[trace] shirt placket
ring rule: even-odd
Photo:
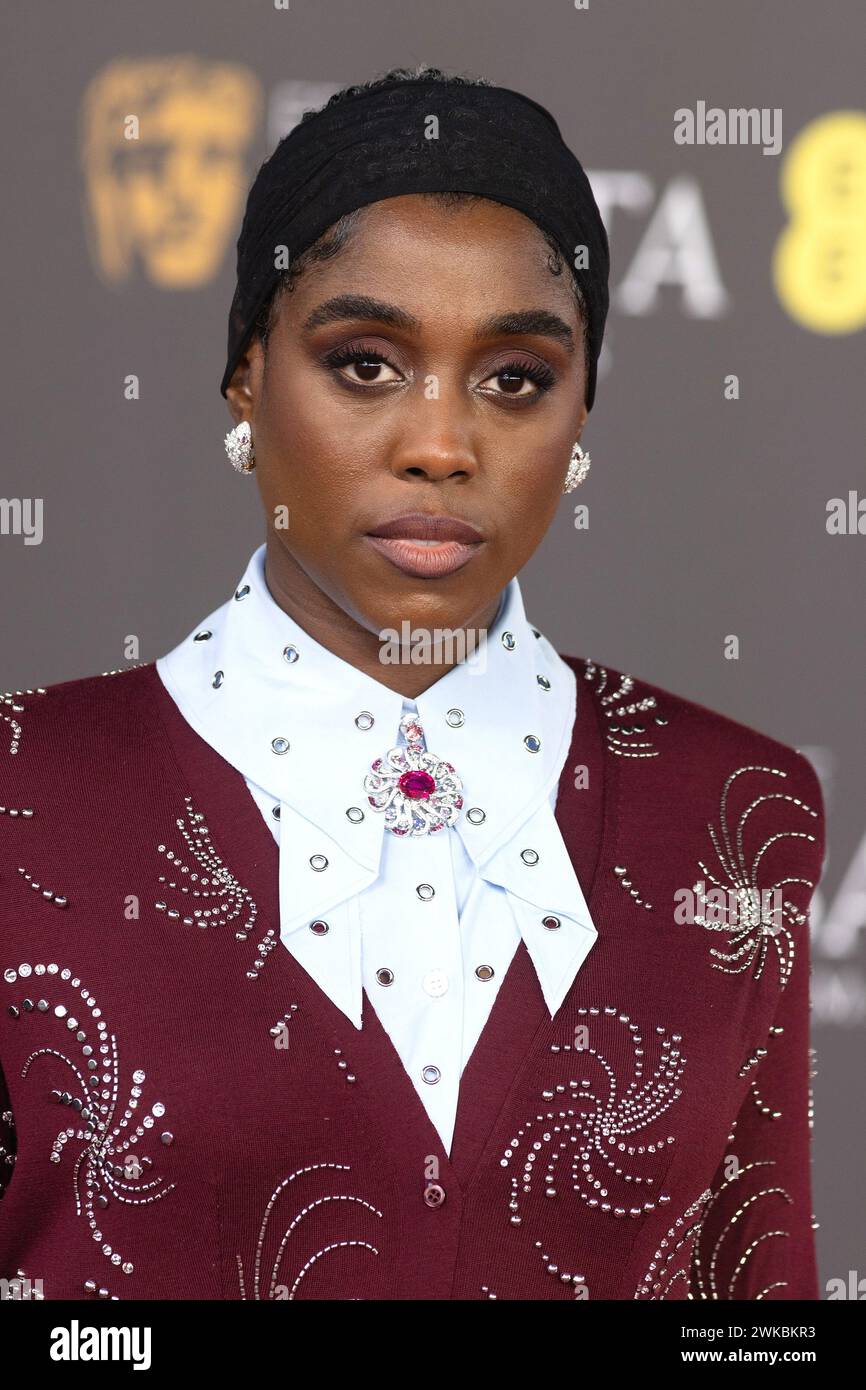
[[[384,1027],[394,1041],[399,1037],[402,1062],[447,1152],[451,1148],[462,1067],[462,1027],[464,1000],[463,957],[448,833],[444,832],[415,839],[384,836],[381,878],[361,895],[362,971],[365,989]]]

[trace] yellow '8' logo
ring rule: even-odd
[[[771,269],[778,299],[791,316],[809,330],[830,334],[851,333],[866,325],[866,112],[843,111],[827,114],[805,127],[789,149],[781,174],[781,198],[791,218],[776,245]]]

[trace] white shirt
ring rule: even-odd
[[[363,991],[375,1009],[450,1155],[461,1078],[522,936],[551,1016],[556,1012],[598,935],[554,816],[556,794],[572,735],[578,687],[572,671],[526,617],[517,578],[508,583],[486,640],[413,701],[358,670],[317,642],[275,602],[265,582],[265,543],[252,554],[234,595],[155,665],[184,718],[203,739],[240,772],[279,846],[280,942],[356,1027],[361,1029]],[[416,837],[394,835],[369,800],[363,783],[373,761],[406,742],[398,727],[405,712],[417,713],[429,751],[451,763],[463,784],[463,802],[454,825]],[[556,929],[544,926],[544,917],[559,919]]]

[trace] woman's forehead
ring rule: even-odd
[[[291,297],[309,304],[314,298],[342,292],[363,292],[382,298],[398,289],[422,303],[447,286],[515,302],[531,293],[535,300],[574,314],[574,297],[569,277],[540,227],[519,211],[485,198],[447,207],[422,194],[380,200],[358,209],[335,254],[312,260],[299,277]]]
[[[446,237],[461,238],[467,237],[467,227],[471,224],[473,236],[546,243],[545,235],[540,226],[522,212],[501,202],[478,195],[449,192],[403,194],[371,202],[357,209],[356,231],[367,235],[378,234],[385,226],[393,231],[399,229],[409,234],[416,231],[427,234],[432,227]]]

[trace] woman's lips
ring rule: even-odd
[[[393,538],[367,535],[367,541],[401,571],[415,577],[438,578],[455,572],[459,569],[480,550],[484,542],[467,543],[451,540],[438,542],[407,538]]]

